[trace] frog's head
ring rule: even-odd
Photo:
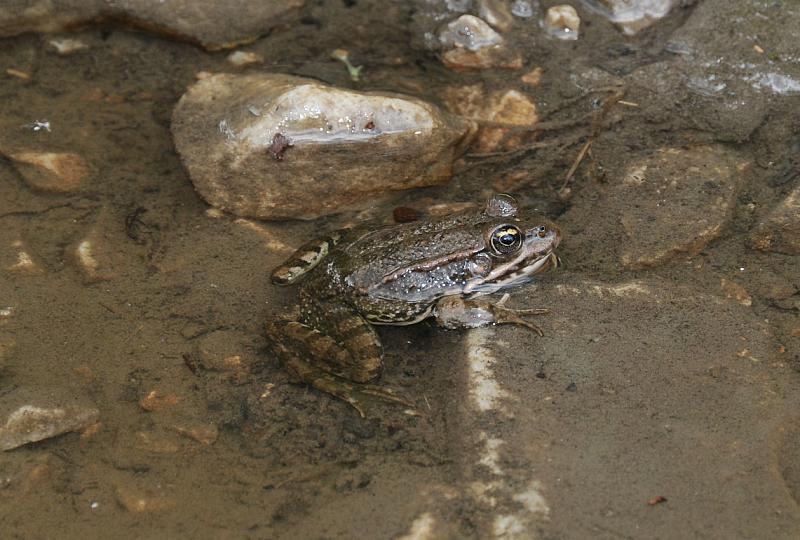
[[[483,237],[483,249],[473,255],[469,264],[472,277],[467,283],[463,293],[487,294],[499,290],[528,282],[531,276],[559,265],[559,260],[554,251],[561,239],[560,231],[554,224],[542,219],[517,217],[517,202],[508,195],[502,194],[490,198],[484,213],[490,219],[482,225]]]

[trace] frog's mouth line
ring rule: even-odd
[[[560,262],[558,256],[552,251],[537,259],[531,263],[517,270],[513,270],[498,280],[487,282],[485,277],[479,282],[469,283],[463,288],[463,293],[478,296],[489,294],[505,288],[521,285],[531,281],[532,276],[539,273],[559,266]],[[506,270],[513,269],[521,260],[516,260],[501,268]]]

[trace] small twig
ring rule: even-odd
[[[531,125],[523,125],[491,121],[473,117],[462,117],[477,123],[482,127],[501,128],[514,132],[535,132],[559,130],[584,124],[587,120],[591,118],[593,113],[590,113],[578,119],[574,119],[561,121],[547,121],[541,122]]]
[[[505,157],[526,152],[532,150],[544,148],[551,146],[556,145],[558,141],[548,142],[538,142],[519,147],[513,150],[481,153],[474,153],[466,154],[464,157],[468,159],[482,159],[498,157]]]
[[[576,171],[592,144],[593,138],[590,137],[582,147],[572,165],[565,176],[565,178],[561,187],[562,191],[567,185]]]
[[[618,89],[614,94],[610,96],[604,101],[600,110],[596,112],[592,121],[591,132],[588,139],[579,152],[565,177],[561,190],[565,189],[572,178],[589,150],[595,138],[599,133],[603,126],[603,121],[609,112],[624,96],[624,89]]]

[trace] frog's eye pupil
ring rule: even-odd
[[[523,237],[521,231],[513,225],[504,225],[494,230],[491,236],[491,247],[496,254],[503,255],[511,253],[517,250],[521,247]]]

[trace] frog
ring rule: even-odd
[[[445,329],[474,328],[494,324],[515,324],[542,335],[541,328],[524,317],[548,313],[547,309],[508,309],[508,293],[494,303],[484,296],[525,285],[535,275],[561,265],[555,251],[561,240],[560,229],[547,219],[520,214],[518,202],[508,194],[493,194],[482,209],[473,208],[445,216],[385,226],[362,225],[336,231],[306,243],[271,273],[271,283],[281,286],[299,284],[299,305],[292,316],[278,317],[266,322],[266,335],[273,353],[280,359],[293,381],[304,383],[349,403],[362,417],[375,401],[393,402],[405,405],[410,413],[415,410],[411,401],[393,389],[375,384],[383,368],[383,349],[375,325],[411,325],[432,317]]]

